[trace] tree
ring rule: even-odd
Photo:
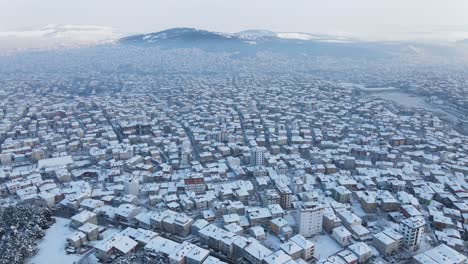
[[[36,240],[42,238],[45,234],[44,230],[50,227],[54,221],[51,211],[47,207],[33,203],[21,203],[14,206],[10,206],[5,208],[0,208],[0,264],[17,264],[24,263],[26,259],[34,255],[37,251],[37,245]]]

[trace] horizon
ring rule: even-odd
[[[49,25],[71,25],[75,27],[93,27],[98,29],[94,32],[75,32],[60,44],[76,41],[81,42],[109,39],[132,35],[157,32],[173,28],[186,27],[218,32],[231,33],[255,29],[267,30],[274,32],[293,32],[340,36],[362,41],[407,42],[445,44],[468,39],[468,2],[461,0],[450,1],[450,5],[436,0],[414,0],[409,3],[403,0],[379,2],[368,0],[360,0],[349,2],[332,1],[328,2],[298,0],[292,4],[277,0],[271,1],[261,0],[251,3],[246,0],[231,2],[223,2],[211,0],[190,1],[184,4],[142,0],[137,5],[120,0],[115,1],[105,0],[97,2],[89,0],[67,3],[57,0],[42,2],[27,0],[12,2],[0,0],[0,38],[15,43],[30,38],[36,38],[38,46],[44,37],[40,31]]]
[[[247,31],[262,31],[275,33],[275,37],[282,39],[289,39],[293,40],[344,43],[364,43],[413,44],[444,46],[450,46],[457,47],[468,41],[468,36],[458,35],[452,35],[452,40],[439,41],[425,37],[408,39],[402,38],[376,39],[364,39],[348,33],[335,32],[335,34],[320,32],[290,31],[274,31],[270,29],[260,28],[249,28],[237,31],[222,31],[212,30],[190,26],[180,26],[144,32],[123,33],[109,27],[92,25],[49,24],[39,28],[0,32],[0,55],[28,51],[83,47],[117,42],[123,38],[141,35],[154,34],[165,31],[180,28],[191,29],[223,34],[235,34]],[[318,37],[322,37],[329,40],[321,39]],[[464,45],[460,48],[465,49]]]

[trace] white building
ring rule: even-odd
[[[251,161],[251,165],[254,166],[263,166],[264,164],[264,150],[261,148],[257,148],[259,147],[255,148],[251,151],[251,155],[250,157]]]
[[[136,196],[138,196],[139,192],[139,183],[137,179],[133,178],[132,178],[127,181],[124,182],[124,186],[125,192],[126,194],[130,194]]]
[[[324,210],[323,206],[315,202],[303,202],[301,203],[296,203],[296,212],[297,232],[301,235],[305,237],[310,237],[321,232],[322,230],[322,226]]]
[[[302,249],[301,252],[301,258],[307,261],[309,261],[313,259],[315,250],[315,244],[304,237],[300,235],[294,235],[290,240],[290,241],[295,243],[296,244]]]
[[[418,264],[424,264],[428,263],[439,264],[459,264],[466,263],[467,257],[453,249],[444,244],[440,245],[417,255],[413,257],[414,262]]]
[[[352,235],[344,226],[340,226],[335,228],[334,228],[332,232],[332,237],[343,247],[348,245],[352,243],[351,239]]]
[[[400,222],[400,233],[402,233],[404,237],[403,241],[406,248],[414,251],[418,249],[421,242],[424,231],[425,222],[424,218],[420,217],[410,217],[412,218],[405,219]]]
[[[190,141],[186,140],[182,143],[181,154],[181,166],[184,167],[189,166],[189,164],[191,160],[191,146]]]
[[[358,258],[358,263],[364,263],[368,261],[372,256],[373,253],[372,252],[371,248],[366,244],[362,242],[357,242],[353,244],[349,246],[348,245],[348,249],[355,254]]]

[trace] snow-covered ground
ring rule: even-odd
[[[406,93],[400,92],[396,92],[392,91],[394,92],[388,92],[380,93],[376,95],[384,99],[390,100],[402,105],[409,107],[430,108],[430,107],[424,100],[424,98],[414,96]]]
[[[311,40],[315,38],[312,35],[303,33],[297,33],[291,32],[289,33],[277,33],[277,37],[287,39],[307,40]]]
[[[352,212],[357,215],[357,216],[362,217],[366,216],[366,214],[363,210],[359,202],[360,201],[353,201],[352,206]]]
[[[267,247],[275,251],[280,249],[280,246],[282,243],[279,238],[275,235],[272,234],[268,232],[267,235],[267,237],[265,241],[263,241],[263,244]]]
[[[56,218],[56,223],[54,224],[48,229],[46,231],[45,237],[38,242],[38,253],[32,258],[27,262],[30,264],[59,264],[72,263],[77,262],[80,258],[80,256],[71,254],[66,254],[65,248],[66,242],[66,237],[75,231],[69,229],[69,224],[70,220],[62,218]]]
[[[291,211],[287,213],[284,218],[288,222],[291,227],[295,227],[296,225],[296,221],[294,216],[294,212]]]
[[[420,97],[412,95],[407,93],[401,92],[382,92],[384,93],[379,93],[374,96],[376,96],[388,100],[390,100],[398,104],[408,107],[422,108],[430,111],[437,112],[446,116],[449,120],[457,122],[458,121],[458,117],[447,111],[439,107],[436,107],[432,104],[427,103],[424,99],[424,97]]]
[[[317,235],[310,240],[315,243],[315,255],[317,259],[321,259],[326,258],[341,250],[342,248],[334,239],[327,235]]]

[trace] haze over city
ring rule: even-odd
[[[218,1],[214,0],[186,1],[182,4],[176,1],[158,1],[143,0],[136,3],[122,0],[84,1],[62,1],[58,0],[36,1],[31,0],[11,1],[1,0],[0,5],[0,37],[8,32],[36,31],[50,24],[67,25],[87,25],[105,27],[115,33],[124,35],[129,34],[153,32],[176,27],[189,27],[224,32],[236,32],[249,29],[263,29],[278,32],[300,32],[350,36],[364,40],[407,41],[454,41],[468,38],[468,19],[466,15],[468,3],[462,0],[455,0],[448,2],[433,0],[422,0],[406,1],[402,0],[388,1],[359,0],[355,1],[320,1],[300,0],[291,2],[275,0],[246,1]]]
[[[273,0],[124,1],[0,0],[0,264],[126,264],[130,263],[183,264],[370,264],[468,264],[468,1],[455,0],[446,2],[431,0],[279,1]]]

